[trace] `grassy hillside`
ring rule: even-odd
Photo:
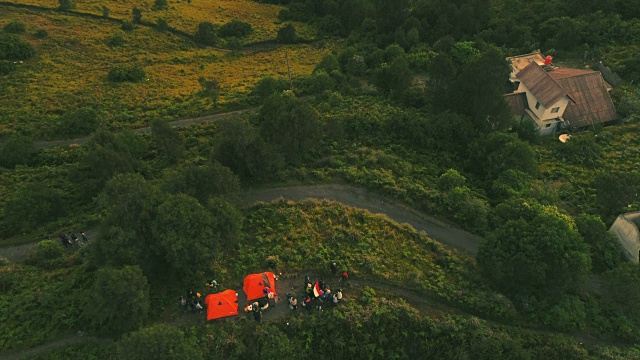
[[[57,117],[68,110],[83,106],[89,106],[104,111],[105,125],[110,128],[137,127],[146,124],[152,119],[174,119],[201,115],[215,111],[211,98],[199,96],[199,77],[218,80],[221,86],[219,105],[233,108],[258,80],[265,76],[284,77],[287,73],[285,51],[289,52],[292,77],[307,76],[319,60],[330,51],[331,46],[297,45],[277,47],[264,51],[235,54],[225,51],[199,48],[182,38],[141,26],[130,32],[121,31],[119,25],[106,20],[91,20],[76,16],[53,12],[38,13],[28,10],[0,7],[0,28],[14,20],[26,24],[28,34],[43,28],[48,32],[47,38],[37,39],[30,35],[23,36],[36,48],[36,56],[20,65],[17,70],[0,80],[0,134],[17,131],[42,137],[54,137]],[[107,80],[107,74],[112,67],[140,65],[148,76],[140,83],[112,83]],[[119,33],[125,41],[122,46],[108,46],[108,39]]]
[[[153,1],[138,0],[120,1],[109,0],[107,1],[90,0],[76,2],[75,11],[103,15],[102,7],[106,6],[109,10],[109,17],[131,21],[131,13],[134,6],[143,11],[143,20],[154,23],[159,19],[163,19],[172,27],[188,33],[193,33],[200,22],[208,21],[220,25],[235,19],[243,21],[252,25],[254,32],[244,41],[249,42],[255,42],[275,39],[278,29],[282,26],[277,19],[277,15],[283,7],[275,5],[263,4],[248,0],[224,0],[212,2],[204,0],[180,1],[169,0],[168,9],[158,10],[152,10]],[[58,7],[59,2],[55,0],[17,0],[12,2],[18,4],[36,5],[53,9]],[[306,37],[313,37],[315,31],[306,23],[295,22],[295,26],[299,33]]]

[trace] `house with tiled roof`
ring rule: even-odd
[[[541,65],[537,56],[531,58],[513,63],[512,68],[519,68],[512,81],[517,84],[517,90],[512,93],[505,95],[505,99],[510,106],[514,115],[521,120],[528,118],[532,119],[537,125],[541,135],[546,135],[566,128],[575,129],[609,122],[619,119],[608,92],[609,88],[599,71],[563,68]],[[524,67],[524,62],[530,60]],[[543,57],[538,53],[540,60]],[[523,57],[513,57],[519,59]]]

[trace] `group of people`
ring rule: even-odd
[[[183,311],[193,313],[200,313],[204,310],[203,303],[203,297],[201,293],[193,290],[189,290],[186,292],[186,296],[181,296],[179,299],[179,304]],[[219,283],[215,280],[211,280],[205,285],[209,288],[209,293],[213,293],[217,292],[219,288]]]
[[[252,303],[248,303],[244,310],[246,314],[247,313],[252,313],[255,320],[261,323],[262,317],[262,311],[267,309],[270,305],[273,306],[276,304],[275,293],[269,286],[265,286],[263,290],[264,297],[258,299]]]
[[[88,242],[88,239],[85,233],[83,232],[80,233],[80,239],[73,231],[69,234],[63,232],[59,235],[60,241],[65,248],[73,248],[74,246],[78,246],[78,247]]]

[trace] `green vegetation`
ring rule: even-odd
[[[640,341],[640,269],[637,265],[624,263],[619,246],[606,229],[620,213],[640,210],[639,94],[632,82],[640,73],[638,8],[627,1],[441,1],[307,0],[223,1],[211,9],[197,2],[61,2],[55,11],[0,7],[0,88],[0,234],[2,246],[45,238],[69,229],[95,229],[97,236],[77,250],[63,249],[57,241],[43,240],[25,263],[0,266],[0,351],[28,348],[83,331],[115,342],[86,343],[53,351],[41,358],[194,358],[247,359],[271,357],[307,358],[315,354],[336,358],[621,359],[640,357],[633,344]],[[592,127],[564,142],[538,137],[531,123],[515,122],[503,97],[510,68],[504,57],[538,48],[578,68],[604,61],[628,83],[612,93],[623,119],[612,127]],[[333,260],[358,281],[338,308],[258,324],[242,321],[192,325],[174,306],[185,287],[198,289],[213,276],[233,290],[247,273],[269,269],[287,274],[307,271],[322,275]],[[356,208],[320,201],[262,203],[240,210],[234,204],[251,184],[340,182],[367,188],[484,237],[476,257],[448,248],[408,227]],[[167,121],[254,106],[258,110],[177,129]],[[89,136],[83,146],[43,148],[32,139]],[[37,0],[21,0],[20,4],[52,7]],[[150,124],[150,132],[130,130]]]

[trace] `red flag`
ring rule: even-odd
[[[319,281],[317,279],[315,285],[313,289],[314,297],[318,297],[324,293],[322,289],[321,289],[319,285]]]

